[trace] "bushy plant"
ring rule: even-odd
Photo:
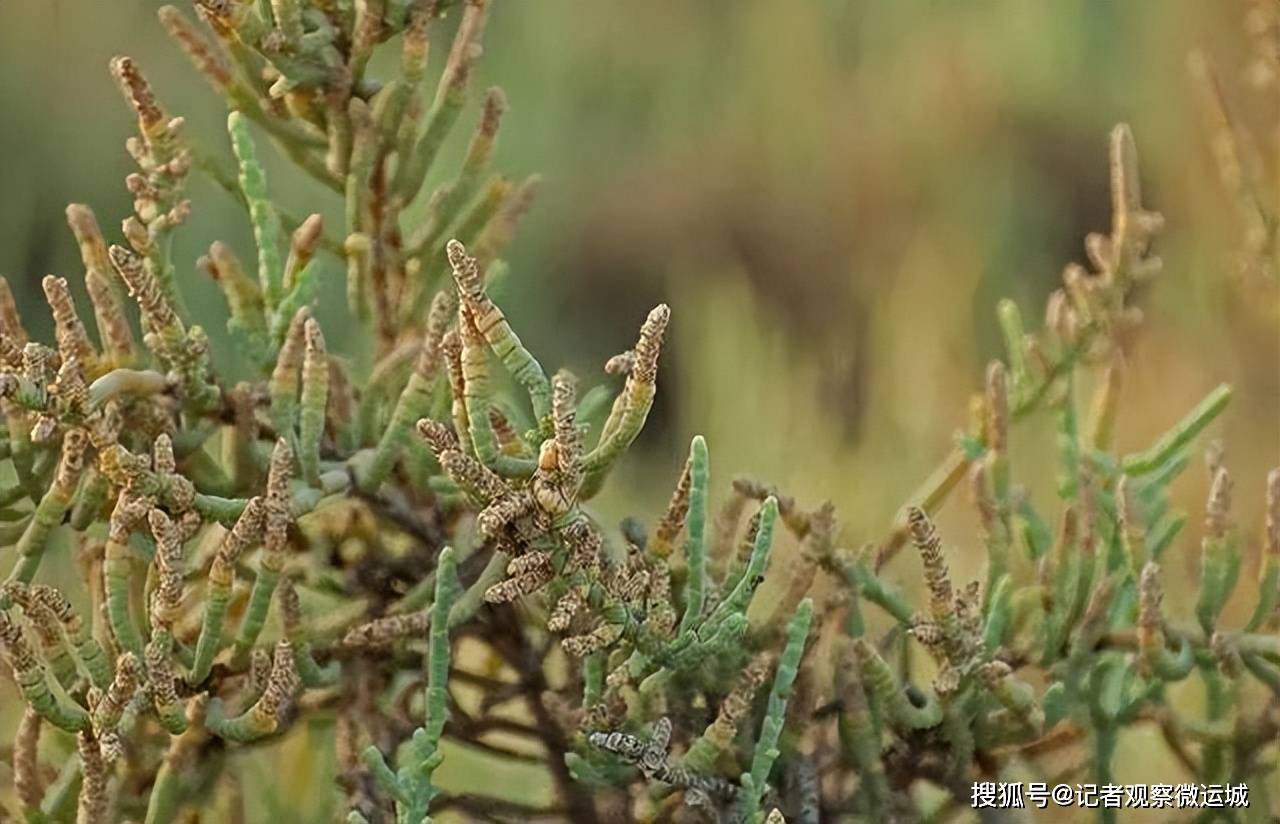
[[[159,20],[228,104],[234,171],[184,133],[128,57],[110,66],[138,120],[124,244],[109,246],[87,206],[68,207],[98,336],[90,336],[64,279],[45,278],[57,346],[29,340],[7,286],[0,294],[0,388],[7,431],[1,531],[13,566],[0,593],[0,640],[23,706],[12,750],[14,816],[30,822],[192,821],[222,813],[256,821],[269,813],[236,792],[244,754],[305,726],[327,730],[337,769],[317,778],[349,821],[489,820],[802,822],[923,820],[970,804],[972,782],[1047,773],[1055,751],[1083,751],[1059,778],[1111,785],[1118,734],[1154,722],[1187,772],[1204,785],[1253,787],[1250,811],[1218,810],[1226,817],[1267,816],[1262,777],[1274,769],[1280,653],[1280,470],[1270,475],[1256,608],[1241,627],[1221,623],[1248,545],[1230,516],[1232,482],[1219,450],[1211,449],[1198,596],[1186,622],[1165,617],[1160,561],[1183,548],[1167,490],[1232,392],[1218,386],[1146,451],[1118,456],[1111,445],[1126,345],[1143,318],[1136,299],[1161,268],[1151,249],[1163,220],[1142,203],[1134,138],[1123,125],[1110,135],[1112,229],[1086,238],[1089,266],[1070,265],[1034,333],[1011,301],[997,307],[1006,356],[990,365],[969,426],[884,542],[845,550],[831,505],[805,506],[767,484],[742,477],[713,514],[708,444],[695,437],[665,513],[606,529],[589,506],[644,425],[656,392],[668,307],[660,304],[642,322],[634,346],[605,364],[622,388],[579,391],[575,375],[548,371],[522,343],[487,289],[534,188],[488,170],[505,100],[490,89],[461,166],[423,201],[424,185],[446,136],[464,114],[489,0],[196,0],[203,28],[169,5]],[[256,241],[256,277],[223,242],[197,263],[225,292],[235,359],[254,376],[233,386],[220,382],[204,331],[190,323],[179,288],[189,263],[170,259],[170,239],[191,211],[183,187],[193,167],[208,173],[244,205]],[[363,372],[329,351],[313,306],[319,254],[345,261],[349,311],[371,338],[376,364]],[[547,804],[452,792],[434,774],[452,752],[483,771],[486,759],[539,764],[552,788]],[[280,207],[256,154],[262,136],[346,205],[340,233]],[[1010,428],[1032,415],[1054,416],[1059,474],[1051,513],[1014,480]],[[964,481],[980,518],[987,579],[961,587],[931,517]],[[462,17],[433,97],[423,94],[431,27],[446,11]],[[919,552],[925,598],[918,606],[889,582],[885,567],[908,544]],[[1188,678],[1203,682],[1204,711],[1170,704],[1169,687]],[[375,50],[399,51],[399,75],[382,82],[368,68]],[[75,566],[85,591],[67,592],[40,579]],[[799,548],[781,563],[773,544],[784,530]],[[919,786],[940,788],[944,802],[922,802]],[[934,666],[919,672],[913,647],[926,650]]]

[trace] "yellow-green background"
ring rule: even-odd
[[[615,478],[602,507],[610,516],[651,515],[664,501],[692,433],[707,435],[720,492],[735,473],[752,472],[808,502],[834,499],[849,546],[881,537],[906,496],[947,449],[987,360],[1001,353],[992,307],[1001,295],[1013,297],[1035,323],[1066,262],[1083,259],[1082,236],[1109,227],[1106,144],[1111,124],[1127,120],[1136,134],[1147,201],[1168,218],[1159,247],[1166,273],[1144,300],[1148,321],[1129,364],[1118,433],[1121,450],[1142,448],[1219,381],[1232,382],[1237,396],[1214,434],[1224,439],[1248,550],[1238,614],[1249,608],[1261,530],[1262,478],[1280,459],[1280,320],[1277,292],[1243,287],[1235,275],[1236,230],[1213,168],[1185,67],[1188,51],[1202,46],[1216,62],[1242,122],[1264,141],[1280,121],[1280,101],[1253,94],[1241,80],[1245,3],[1234,0],[965,0],[618,2],[614,0],[496,0],[479,76],[510,96],[497,161],[512,173],[540,172],[546,181],[512,249],[502,302],[528,345],[549,366],[566,364],[594,383],[605,358],[629,346],[648,307],[670,302],[674,315],[650,427]],[[192,134],[225,157],[224,108],[159,30],[154,3],[134,0],[0,1],[0,263],[35,334],[49,334],[38,281],[49,271],[76,281],[81,269],[61,214],[66,202],[89,202],[112,235],[130,207],[121,181],[132,165],[122,146],[133,125],[105,69],[117,52],[136,57],[170,111],[186,116]],[[201,321],[221,341],[222,300],[192,262],[213,239],[224,239],[251,258],[247,219],[226,195],[200,180],[190,187],[195,209],[175,248],[182,290]],[[1049,421],[1033,421],[1014,438],[1015,469],[1047,496]],[[272,162],[271,187],[294,212],[319,209],[337,220],[337,203]],[[962,574],[976,572],[972,521],[961,497],[941,517]],[[1164,564],[1169,579],[1195,579],[1198,517]],[[1194,514],[1207,486],[1199,465],[1175,486],[1177,503]],[[1145,769],[1133,741],[1118,761],[1121,780],[1177,780]],[[341,323],[340,267],[330,262],[322,322]],[[891,573],[911,585],[915,562],[904,558]],[[357,355],[352,335],[331,333],[330,339]],[[216,356],[224,371],[236,368],[225,347]]]

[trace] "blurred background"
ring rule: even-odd
[[[1264,472],[1280,460],[1280,293],[1239,274],[1239,229],[1217,173],[1187,70],[1188,53],[1199,47],[1213,61],[1242,128],[1274,147],[1280,100],[1250,88],[1245,0],[896,2],[719,0],[650,3],[498,0],[489,27],[480,78],[505,89],[511,102],[497,164],[515,175],[539,171],[545,184],[513,247],[501,298],[523,339],[545,363],[601,378],[604,359],[630,346],[647,308],[662,300],[674,307],[655,415],[601,505],[610,516],[651,515],[664,504],[692,434],[707,435],[720,495],[736,473],[751,473],[808,502],[835,501],[847,546],[882,538],[903,501],[947,451],[988,360],[1002,355],[993,306],[1009,295],[1035,325],[1065,263],[1083,258],[1083,235],[1110,228],[1106,135],[1115,122],[1130,122],[1138,143],[1145,200],[1168,219],[1158,247],[1166,271],[1142,301],[1147,318],[1124,384],[1117,438],[1120,451],[1142,449],[1220,381],[1237,387],[1232,406],[1215,428],[1237,481],[1237,509],[1248,544],[1245,580],[1256,569]],[[48,0],[41,3],[0,2],[0,167],[0,271],[14,286],[34,335],[50,336],[38,281],[49,271],[79,282],[80,265],[62,214],[67,202],[91,203],[110,232],[129,211],[123,142],[134,126],[106,71],[111,55],[129,53],[144,67],[165,104],[209,150],[228,157],[223,107],[155,23],[156,2]],[[176,248],[183,295],[215,339],[222,333],[224,304],[193,262],[217,238],[252,257],[247,219],[223,192],[197,178],[191,189],[195,211]],[[1014,436],[1015,472],[1032,486],[1048,475],[1052,420],[1030,420]],[[292,210],[336,212],[337,202],[287,175],[279,162],[270,186]],[[972,522],[961,495],[941,517],[965,573]],[[1165,565],[1196,575],[1199,517],[1195,518]],[[1175,487],[1183,509],[1198,512],[1208,483],[1199,465]],[[322,318],[341,318],[341,266],[332,260]],[[909,580],[918,573],[905,559],[890,574]]]

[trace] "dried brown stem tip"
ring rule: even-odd
[[[654,531],[654,536],[648,548],[660,557],[665,557],[671,553],[674,541],[684,527],[690,504],[692,458],[686,460],[676,486],[673,491],[666,510]]]
[[[233,76],[222,54],[181,11],[171,5],[165,5],[158,10],[158,17],[162,26],[173,40],[178,43],[198,70],[219,92],[225,93],[233,86]],[[225,17],[229,10],[221,16]]]
[[[141,130],[144,134],[150,134],[164,123],[164,114],[156,100],[148,82],[132,59],[126,56],[117,56],[111,60],[110,67],[124,97],[133,108],[138,117]]]
[[[924,510],[917,507],[911,507],[906,515],[912,542],[920,553],[923,561],[925,581],[930,593],[931,612],[936,620],[941,620],[949,614],[953,607],[953,591],[947,566],[940,539],[934,525]]]
[[[580,436],[576,422],[576,380],[571,373],[563,370],[554,375],[552,386],[553,420],[555,437],[557,468],[561,475],[562,484],[571,489],[576,488],[578,479],[580,448]]]
[[[79,732],[76,738],[77,749],[80,759],[82,780],[77,811],[77,824],[96,824],[107,821],[109,801],[107,784],[108,780],[107,768],[97,739],[87,732]]]
[[[296,671],[293,651],[290,642],[283,640],[277,643],[272,659],[271,671],[262,695],[253,710],[254,716],[273,730],[278,724],[282,714],[292,699],[299,685],[299,678]]]
[[[634,358],[629,375],[639,383],[649,385],[655,383],[664,334],[670,319],[670,308],[665,304],[660,304],[650,311],[641,329],[639,339],[633,351]]]
[[[419,636],[425,633],[430,625],[430,609],[413,613],[389,616],[359,625],[348,631],[341,642],[343,646],[351,648],[363,648],[372,647],[388,643],[398,639]]]

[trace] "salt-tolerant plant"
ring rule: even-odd
[[[623,386],[580,393],[574,374],[547,371],[512,328],[488,287],[534,187],[488,171],[505,98],[490,90],[459,170],[419,204],[443,141],[463,114],[489,2],[418,0],[197,0],[202,26],[168,5],[159,20],[226,101],[233,167],[185,134],[128,57],[110,65],[138,122],[123,244],[109,246],[88,206],[66,212],[82,254],[96,341],[62,278],[45,279],[57,345],[29,341],[7,285],[0,292],[0,390],[7,431],[0,521],[12,570],[0,591],[0,642],[23,707],[12,750],[12,816],[31,822],[187,821],[223,802],[241,819],[268,814],[240,793],[243,754],[307,725],[331,731],[338,773],[318,776],[348,821],[424,822],[449,811],[476,820],[805,822],[915,820],[970,803],[972,782],[1046,771],[1055,751],[1080,752],[1063,776],[1112,785],[1117,737],[1137,724],[1156,723],[1187,774],[1203,784],[1253,789],[1248,815],[1265,810],[1280,684],[1280,470],[1269,475],[1261,582],[1245,625],[1225,625],[1222,611],[1239,582],[1245,542],[1231,515],[1232,477],[1214,449],[1194,620],[1173,620],[1161,604],[1161,561],[1182,548],[1167,490],[1232,392],[1214,388],[1148,449],[1120,456],[1112,449],[1125,343],[1142,320],[1135,295],[1161,268],[1150,249],[1163,221],[1141,202],[1135,142],[1125,125],[1111,133],[1112,229],[1086,239],[1090,267],[1070,265],[1034,333],[1011,301],[997,307],[1006,357],[991,364],[970,425],[886,540],[857,552],[842,548],[832,506],[805,507],[769,485],[743,477],[713,516],[709,445],[696,436],[667,508],[650,531],[638,519],[608,531],[589,505],[639,434],[653,403],[670,309],[660,304],[642,321],[634,346],[605,367]],[[253,376],[231,387],[220,381],[207,336],[188,316],[170,241],[192,210],[183,185],[198,167],[243,203],[255,240],[256,274],[223,242],[197,263],[225,292],[235,356]],[[550,802],[456,794],[435,773],[462,742],[486,758],[541,765]],[[350,312],[365,322],[377,360],[363,375],[331,351],[313,307],[319,255],[343,260]],[[265,136],[297,169],[343,198],[345,223],[338,234],[280,207],[258,156]],[[1051,513],[1017,482],[1010,429],[1032,415],[1054,415],[1059,475]],[[988,562],[985,581],[960,586],[932,517],[967,478]],[[447,11],[462,16],[433,97],[423,94],[432,25]],[[925,599],[918,607],[889,581],[887,566],[908,543],[920,554]],[[1204,710],[1169,703],[1170,685],[1193,677],[1204,684]],[[399,49],[399,75],[379,80],[368,69],[376,49]],[[85,592],[67,593],[41,580],[75,565]],[[775,539],[785,530],[799,543],[797,557],[776,564]],[[928,811],[914,789],[927,783],[949,799]],[[915,670],[918,648],[935,660],[932,678]]]

